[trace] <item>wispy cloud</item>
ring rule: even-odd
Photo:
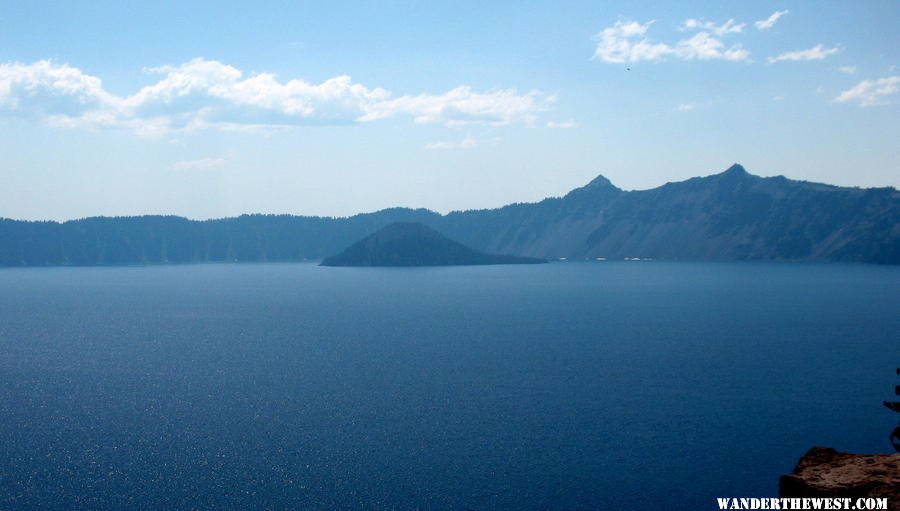
[[[367,122],[403,114],[411,115],[416,123],[439,123],[451,126],[474,124],[503,125],[516,123],[533,124],[539,112],[546,111],[555,100],[555,96],[543,96],[535,91],[520,95],[515,89],[504,89],[481,93],[474,91],[470,86],[460,86],[441,95],[422,94],[415,96],[405,96],[377,101],[365,106],[365,113],[356,120],[363,122]]]
[[[772,63],[784,61],[798,61],[821,60],[840,51],[838,47],[830,48],[825,48],[821,43],[814,47],[804,50],[788,51],[773,57],[769,57],[768,61]]]
[[[853,87],[844,91],[832,100],[835,102],[842,103],[856,103],[863,107],[890,104],[890,98],[900,92],[900,76],[891,76],[875,80],[866,80],[862,81]]]
[[[223,158],[217,158],[207,157],[204,158],[193,160],[178,161],[170,166],[175,170],[204,170],[223,166],[227,163],[227,159]]]
[[[683,31],[694,30],[706,30],[720,36],[732,33],[740,33],[746,25],[743,23],[737,23],[734,19],[730,19],[723,23],[718,25],[714,22],[710,21],[705,21],[691,18],[685,21],[683,25],[679,28]]]
[[[228,131],[254,131],[278,129],[305,124],[340,124],[363,123],[393,117],[409,116],[417,123],[506,125],[516,123],[532,124],[540,112],[547,110],[556,98],[536,92],[520,93],[514,88],[478,92],[469,86],[460,86],[444,93],[395,96],[385,89],[356,83],[347,75],[336,76],[320,83],[310,83],[300,79],[281,81],[272,73],[261,73],[245,76],[241,70],[217,61],[198,58],[180,65],[146,68],[146,72],[162,76],[158,81],[126,96],[119,96],[105,90],[100,79],[72,66],[44,60],[29,64],[15,63],[0,64],[0,113],[36,114],[55,126],[129,129],[143,136],[160,136],[171,131],[209,129]]]
[[[551,121],[547,122],[546,127],[553,129],[569,129],[577,127],[579,125],[575,121],[570,119],[565,121]]]
[[[854,74],[857,72],[857,68],[854,66],[842,66],[837,68],[840,72],[847,74]]]
[[[594,37],[597,43],[593,58],[609,63],[618,63],[662,60],[668,57],[684,60],[717,60],[740,61],[749,59],[749,51],[742,48],[739,43],[727,47],[718,35],[739,32],[744,25],[735,25],[733,19],[719,26],[714,24],[705,27],[706,22],[688,19],[683,27],[702,29],[691,37],[677,41],[674,45],[653,41],[646,35],[654,20],[645,23],[617,21],[613,26],[605,28]]]
[[[681,103],[683,104],[678,104],[675,108],[677,111],[682,112],[687,112],[692,110],[695,109],[696,105],[695,103]]]
[[[788,14],[789,12],[787,9],[782,11],[776,11],[765,20],[759,20],[754,22],[754,26],[759,30],[767,30],[773,27],[781,17]]]
[[[467,136],[461,140],[455,141],[441,141],[429,143],[423,147],[427,150],[441,150],[464,149],[469,149],[477,147],[479,145],[479,141],[471,136]]]

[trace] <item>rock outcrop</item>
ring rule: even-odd
[[[842,453],[831,448],[813,447],[799,461],[792,474],[781,476],[779,484],[781,497],[887,497],[890,509],[900,510],[900,454],[874,454],[870,455]]]

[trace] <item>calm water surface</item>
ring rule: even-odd
[[[854,451],[888,452],[887,436],[896,418],[879,404],[891,395],[900,358],[900,267],[772,264],[702,264],[641,262],[412,269],[321,268],[310,264],[210,265],[145,267],[2,269],[0,277],[0,509],[381,508],[630,508],[713,509],[715,496],[774,496],[778,478],[813,444]]]

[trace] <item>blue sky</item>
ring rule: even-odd
[[[86,216],[161,213],[206,218],[253,212],[343,215],[400,205],[445,211],[493,206],[562,194],[601,173],[624,189],[640,189],[722,170],[737,161],[754,173],[856,186],[900,186],[900,92],[900,2],[701,2],[420,2],[412,3],[268,2],[222,5],[218,2],[0,2],[0,216],[33,219],[66,219]]]

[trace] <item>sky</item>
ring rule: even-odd
[[[264,213],[342,216],[396,206],[425,207],[439,212],[492,207],[562,195],[602,174],[622,189],[642,189],[721,171],[737,161],[754,174],[864,187],[900,185],[900,2],[700,2],[434,2],[26,2],[0,0],[0,217],[61,220],[102,215],[174,214],[198,219]]]

